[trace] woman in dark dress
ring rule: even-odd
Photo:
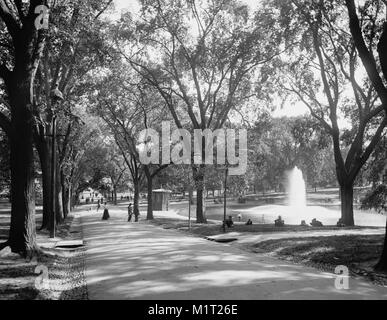
[[[104,209],[103,212],[102,220],[108,220],[110,218],[109,213],[107,206],[107,204],[105,201],[103,208]]]

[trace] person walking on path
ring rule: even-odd
[[[97,214],[101,206],[101,204],[100,200],[98,200],[97,205]]]
[[[128,208],[128,222],[131,222],[132,216],[133,214],[132,203],[129,203]]]
[[[107,205],[107,204],[105,201],[103,208],[104,209],[103,213],[102,220],[108,220],[110,217]]]

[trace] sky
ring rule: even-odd
[[[137,11],[139,6],[138,5],[138,1],[136,0],[113,0],[115,1],[115,5],[119,12],[122,9],[128,9],[132,11]],[[256,7],[259,0],[239,0],[247,4],[253,9]]]
[[[278,107],[272,114],[274,117],[289,116],[295,116],[304,114],[308,113],[308,109],[304,104],[300,102],[301,103],[292,104],[288,103],[282,108]],[[137,0],[114,0],[117,13],[117,17],[118,19],[121,11],[129,11],[133,14],[136,14],[139,10],[139,4]],[[239,0],[245,3],[253,10],[256,8],[260,0]]]

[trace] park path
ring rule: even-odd
[[[337,290],[334,285],[335,275],[300,265],[293,264],[265,256],[244,251],[235,246],[213,242],[197,237],[187,235],[175,230],[166,229],[145,223],[127,223],[124,211],[112,209],[111,220],[101,221],[101,213],[90,212],[82,214],[82,232],[87,245],[86,260],[86,275],[89,299],[178,299],[199,300],[213,299],[217,300],[262,299],[387,299],[387,288],[354,279],[349,279],[349,290]]]

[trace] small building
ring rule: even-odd
[[[157,189],[152,191],[152,198],[153,210],[156,211],[168,211],[169,207],[169,200],[171,192],[170,190],[162,189]]]
[[[102,199],[103,197],[104,196],[97,191],[91,188],[87,188],[87,189],[80,193],[79,198],[79,203],[85,203],[87,204],[97,202],[97,201]]]

